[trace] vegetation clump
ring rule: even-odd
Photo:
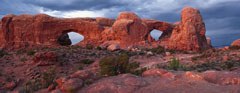
[[[27,50],[27,55],[32,56],[36,53],[34,50],[29,50],[28,52]]]
[[[95,61],[93,60],[88,59],[84,59],[80,61],[81,63],[86,64],[91,64]]]
[[[165,52],[165,48],[161,46],[158,46],[158,47],[150,49],[151,52],[158,54],[164,53]]]
[[[134,62],[130,63],[129,60],[129,56],[126,54],[122,54],[118,56],[113,56],[105,57],[100,60],[100,71],[101,75],[107,76],[111,76],[125,73],[134,73],[139,66],[139,63]]]
[[[0,50],[0,58],[3,57],[3,56],[8,54],[6,51],[2,50]]]
[[[24,85],[20,90],[20,93],[33,93],[41,89],[46,88],[52,84],[53,84],[57,85],[56,84],[54,81],[55,77],[56,79],[55,69],[49,69],[49,70],[40,74],[40,77],[27,81]]]

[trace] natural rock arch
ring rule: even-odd
[[[81,35],[83,34],[76,32],[78,31],[70,30],[66,30],[65,32],[64,30],[60,36],[58,36],[57,40],[58,44],[63,46],[74,45],[81,45],[81,42],[85,41],[84,40],[84,35]],[[69,34],[73,34],[74,36],[74,38],[70,38],[73,37]],[[74,40],[78,39],[77,40],[77,41]],[[81,40],[79,39],[82,38]]]
[[[98,18],[56,18],[43,14],[33,15],[18,15],[20,16],[12,15],[8,15],[2,18],[0,23],[1,27],[0,31],[0,46],[3,48],[16,48],[36,46],[42,45],[45,46],[58,46],[58,38],[64,33],[70,31],[74,31],[84,36],[84,40],[78,45],[84,46],[88,44],[91,44],[95,46],[101,46],[103,43],[108,45],[112,43],[117,44],[123,49],[133,46],[139,46],[150,47],[154,44],[157,46],[164,46],[165,48],[179,50],[189,50],[196,51],[205,50],[211,48],[211,45],[207,44],[205,33],[206,32],[205,25],[198,9],[187,7],[182,10],[181,15],[181,21],[177,24],[173,24],[156,20],[150,19],[142,19],[134,13],[130,12],[121,12],[117,18],[118,19]],[[152,42],[150,37],[150,32],[155,29],[163,32],[160,40],[156,42]],[[151,42],[145,42],[149,40]]]

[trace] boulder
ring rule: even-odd
[[[236,40],[231,43],[231,46],[240,47],[240,39]]]
[[[107,47],[107,50],[111,51],[115,51],[120,49],[120,46],[117,44],[111,44],[111,45]]]
[[[73,93],[77,91],[78,90],[83,87],[83,80],[82,80],[78,78],[74,78],[68,79],[64,78],[60,78],[56,80],[56,81],[58,85],[57,87],[63,92],[66,93]]]
[[[70,74],[70,78],[79,78],[85,80],[85,79],[89,79],[93,78],[94,75],[95,74],[90,71],[86,70],[80,70],[78,71],[77,71],[71,75]]]

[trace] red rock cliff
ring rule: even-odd
[[[207,44],[205,33],[206,32],[204,23],[199,11],[193,8],[188,7],[183,9],[182,14],[181,22],[178,24],[172,24],[156,20],[148,19],[142,19],[134,13],[130,12],[124,12],[120,13],[116,20],[112,19],[104,18],[71,18],[67,19],[63,18],[56,18],[43,14],[33,15],[18,15],[20,16],[12,15],[8,15],[2,18],[0,25],[1,25],[0,32],[0,46],[6,48],[16,48],[36,46],[40,45],[45,46],[56,46],[60,45],[58,41],[59,37],[71,31],[73,31],[81,34],[84,36],[84,40],[76,45],[84,46],[87,44],[91,44],[97,46],[104,44],[110,45],[111,43],[118,44],[122,48],[126,48],[132,46],[144,46],[148,47],[154,44],[160,45],[170,49],[183,50],[188,50],[197,51],[204,50],[210,48],[210,45]],[[154,29],[163,31],[163,33],[159,41],[154,41],[150,35],[150,32]]]

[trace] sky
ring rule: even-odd
[[[103,17],[116,18],[119,12],[124,11],[130,11],[134,12],[139,16],[143,18],[157,19],[158,20],[165,21],[173,23],[180,20],[180,13],[182,8],[186,6],[190,6],[199,9],[203,17],[205,24],[206,24],[207,34],[212,40],[212,44],[217,47],[231,44],[231,42],[239,38],[240,38],[240,0],[0,0],[0,18],[7,14],[17,14],[15,15],[24,14],[33,14],[44,13],[52,16],[59,17],[67,18],[80,17]]]

